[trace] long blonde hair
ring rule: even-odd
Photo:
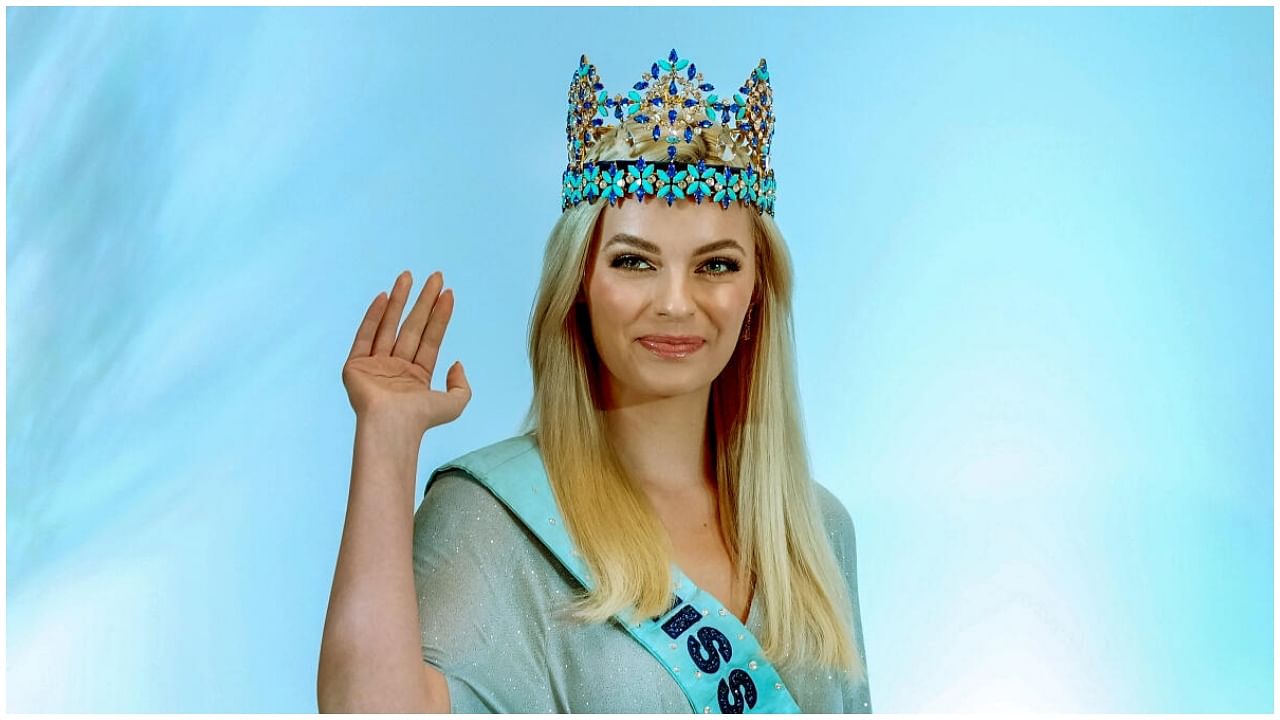
[[[865,677],[865,668],[854,645],[850,596],[826,531],[810,469],[796,392],[792,307],[792,268],[784,240],[772,217],[752,211],[756,234],[757,272],[751,338],[740,341],[724,370],[712,383],[707,438],[713,453],[725,544],[736,561],[738,586],[754,588],[763,612],[762,650],[774,663],[810,662]],[[540,283],[530,316],[528,348],[533,376],[533,399],[520,431],[535,436],[566,526],[597,584],[592,592],[578,597],[572,607],[575,618],[598,623],[625,611],[633,622],[668,611],[673,585],[670,542],[662,524],[644,493],[629,480],[606,434],[601,399],[600,366],[583,297],[584,272],[605,200],[600,198],[565,209],[548,237]],[[620,127],[599,139],[591,157],[598,161],[638,158],[665,162],[667,142],[642,140],[630,147]],[[677,148],[676,162],[747,165],[738,155],[726,160],[719,152],[717,125]],[[665,202],[652,196],[645,202]]]

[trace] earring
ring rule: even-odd
[[[751,322],[751,313],[754,306],[749,306],[744,323],[744,327],[742,337],[742,339],[746,340],[751,338],[750,330]]]

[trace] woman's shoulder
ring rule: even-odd
[[[487,546],[499,541],[506,547],[524,542],[525,538],[521,522],[491,490],[464,469],[450,468],[434,474],[425,490],[414,516],[415,539],[420,543],[483,543]]]
[[[465,536],[474,539],[486,535],[492,541],[507,539],[513,541],[526,541],[523,522],[502,497],[502,488],[527,476],[535,470],[526,463],[538,459],[532,435],[524,434],[509,437],[464,453],[436,467],[430,475],[414,519],[417,534],[429,533],[436,538]]]
[[[517,460],[528,461],[536,458],[540,459],[535,433],[525,433],[510,436],[466,452],[457,456],[436,468],[433,475],[455,468],[465,468],[477,473],[487,474]]]
[[[856,556],[856,536],[854,523],[851,515],[844,503],[826,486],[815,480],[813,484],[825,527],[835,549],[842,562]]]

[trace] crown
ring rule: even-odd
[[[775,183],[770,163],[770,146],[774,128],[771,87],[766,63],[763,57],[731,98],[720,98],[695,65],[672,49],[666,59],[658,59],[626,95],[609,96],[587,56],[583,54],[569,86],[566,124],[568,164],[563,177],[562,211],[581,202],[605,198],[612,205],[629,194],[641,202],[649,196],[665,199],[668,205],[681,198],[692,198],[700,205],[704,198],[728,208],[733,201],[754,207],[760,213],[774,214]],[[667,162],[642,159],[593,162],[585,161],[587,152],[607,130],[618,126],[604,124],[610,114],[622,123],[629,146],[636,144],[630,124],[652,125],[652,141],[667,141]],[[717,157],[726,163],[740,156],[748,160],[746,168],[706,163],[705,159],[679,168],[674,160],[678,143],[689,143],[718,120],[721,124]]]

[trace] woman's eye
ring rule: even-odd
[[[620,255],[613,260],[610,267],[618,268],[620,267],[625,270],[639,270],[630,261],[648,262],[637,256],[631,255]]]
[[[721,275],[739,271],[741,265],[735,260],[728,258],[713,258],[704,263],[703,267],[712,266],[718,266],[724,269],[708,271],[713,275]],[[639,271],[643,268],[634,265],[638,263],[650,264],[640,256],[630,255],[621,255],[613,259],[610,266],[614,268],[619,268],[629,271]]]
[[[720,265],[725,267],[725,270],[714,272],[711,274],[726,274],[739,271],[740,267],[737,261],[729,258],[713,258],[706,263],[706,265]]]

